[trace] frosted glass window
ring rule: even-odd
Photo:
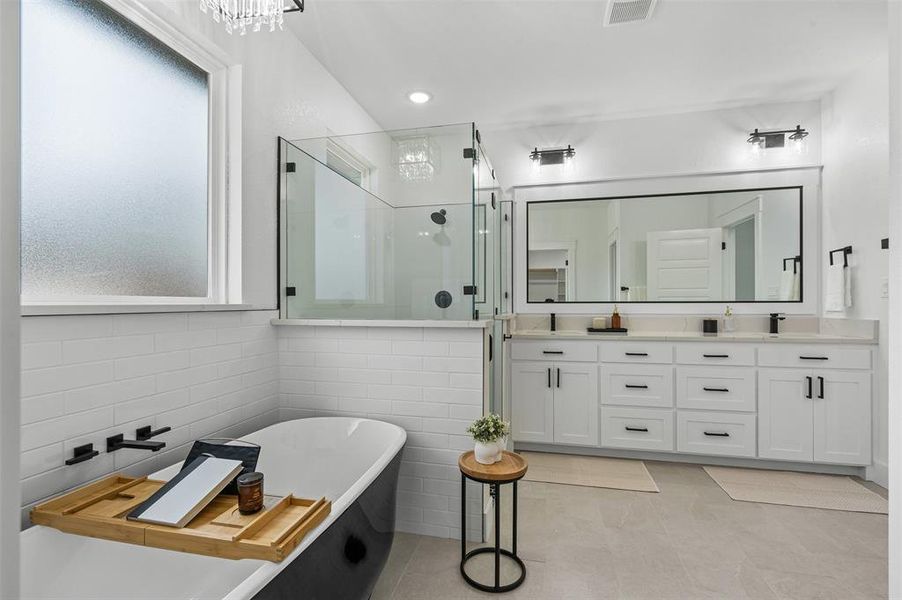
[[[206,298],[210,294],[208,261],[208,134],[209,104],[208,73],[99,1],[30,0],[22,3],[22,295],[27,299],[59,301],[98,296]]]

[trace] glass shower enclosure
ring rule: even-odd
[[[495,281],[496,252],[493,238],[498,216],[491,166],[481,146],[474,123],[295,140],[279,139],[280,245],[280,317],[286,319],[373,320],[469,320],[493,317],[501,299]]]

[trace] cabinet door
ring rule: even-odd
[[[796,369],[760,369],[758,375],[758,457],[763,458],[809,462],[813,460],[813,398],[809,398],[809,382],[811,382],[811,397],[815,392],[812,371]]]
[[[834,371],[814,372],[814,460],[818,462],[858,465],[868,465],[871,461],[871,373]]]
[[[599,405],[598,388],[598,369],[597,365],[562,363],[553,364],[554,408],[554,442],[564,444],[587,445],[598,446],[598,409]]]
[[[553,422],[553,390],[551,386],[551,366],[547,363],[539,363],[512,361],[511,366],[511,386],[512,434],[514,441],[531,442],[545,442],[550,443],[554,441]]]

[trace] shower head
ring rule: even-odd
[[[446,222],[446,210],[442,209],[440,211],[431,213],[430,217],[433,222],[439,225],[444,225]]]

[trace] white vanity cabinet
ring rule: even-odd
[[[511,371],[511,390],[513,402],[511,423],[513,439],[517,441],[594,446],[598,445],[598,381],[597,364],[559,361],[536,362],[513,360]]]
[[[594,340],[584,339],[514,339],[511,346],[512,435],[515,442],[585,446],[618,449],[854,466],[871,464],[872,348],[864,344],[832,343],[801,344],[780,342]]]
[[[758,455],[762,458],[851,465],[869,465],[871,460],[871,371],[820,369],[788,369],[768,368],[759,370],[759,446]]]

